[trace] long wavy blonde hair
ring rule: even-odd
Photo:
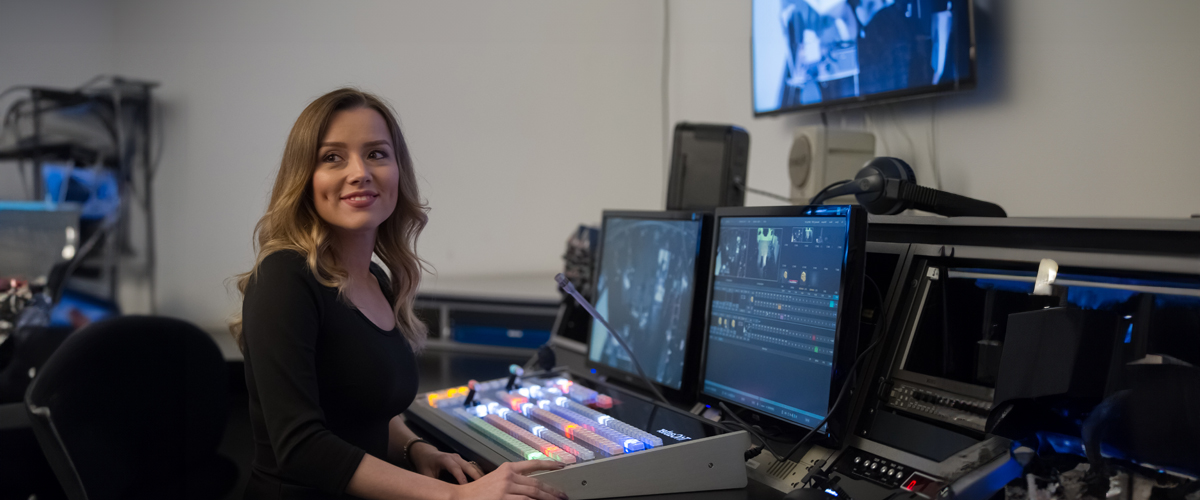
[[[288,137],[267,210],[255,227],[256,262],[251,271],[235,276],[238,291],[243,295],[266,257],[278,251],[293,250],[304,256],[312,273],[322,285],[338,288],[341,297],[349,275],[338,263],[331,244],[332,233],[328,224],[319,216],[314,203],[312,180],[318,161],[318,148],[333,115],[340,111],[367,107],[376,110],[387,123],[399,168],[398,200],[393,213],[378,228],[373,252],[389,270],[392,307],[397,324],[414,350],[419,350],[427,337],[427,328],[414,313],[413,304],[425,263],[416,253],[416,242],[428,220],[427,207],[420,199],[411,156],[394,113],[384,101],[375,95],[351,88],[340,88],[317,98],[302,111]],[[244,346],[242,338],[242,317],[240,313],[230,322],[230,330],[239,346]]]

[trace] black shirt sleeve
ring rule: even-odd
[[[335,435],[327,428],[320,402],[315,361],[315,350],[322,314],[319,284],[311,276],[302,257],[292,251],[274,253],[263,260],[256,275],[246,290],[243,306],[243,332],[247,362],[251,363],[267,432],[281,474],[291,481],[316,488],[335,496],[342,495],[365,452]]]

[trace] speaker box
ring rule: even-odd
[[[789,152],[788,169],[791,184],[790,195],[793,204],[807,205],[810,199],[828,184],[836,181],[854,179],[856,174],[864,165],[875,157],[875,135],[869,132],[850,130],[833,129],[817,126],[800,128],[796,131],[793,143]],[[852,194],[826,201],[832,204],[853,204],[857,202]]]
[[[745,130],[731,125],[696,124],[682,122],[675,125],[673,149],[666,207],[669,210],[710,210],[718,207],[743,206],[748,157],[749,135]]]

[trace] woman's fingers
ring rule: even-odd
[[[556,498],[565,498],[565,493],[557,488],[547,484],[535,478],[524,476],[516,476],[513,480],[513,482],[521,486],[531,487],[547,493]]]
[[[518,474],[525,475],[534,472],[548,470],[557,470],[563,468],[564,464],[556,461],[548,460],[529,460],[518,462],[510,462],[512,470]]]
[[[444,462],[444,468],[453,475],[459,484],[465,484],[468,482],[462,466],[452,457],[448,457]]]
[[[473,480],[477,480],[483,476],[482,470],[475,463],[466,461],[457,455],[452,455],[456,463],[458,463],[464,472]]]
[[[509,490],[510,492],[537,500],[561,500],[566,497],[564,495],[554,494],[546,490],[533,486],[521,484],[514,484]]]

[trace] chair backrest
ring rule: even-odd
[[[123,316],[95,323],[70,336],[49,359],[30,386],[25,399],[32,427],[43,450],[69,498],[99,500],[114,498],[183,498],[189,488],[189,472],[213,457],[224,431],[228,408],[227,370],[219,349],[207,334],[187,322],[163,317]]]

